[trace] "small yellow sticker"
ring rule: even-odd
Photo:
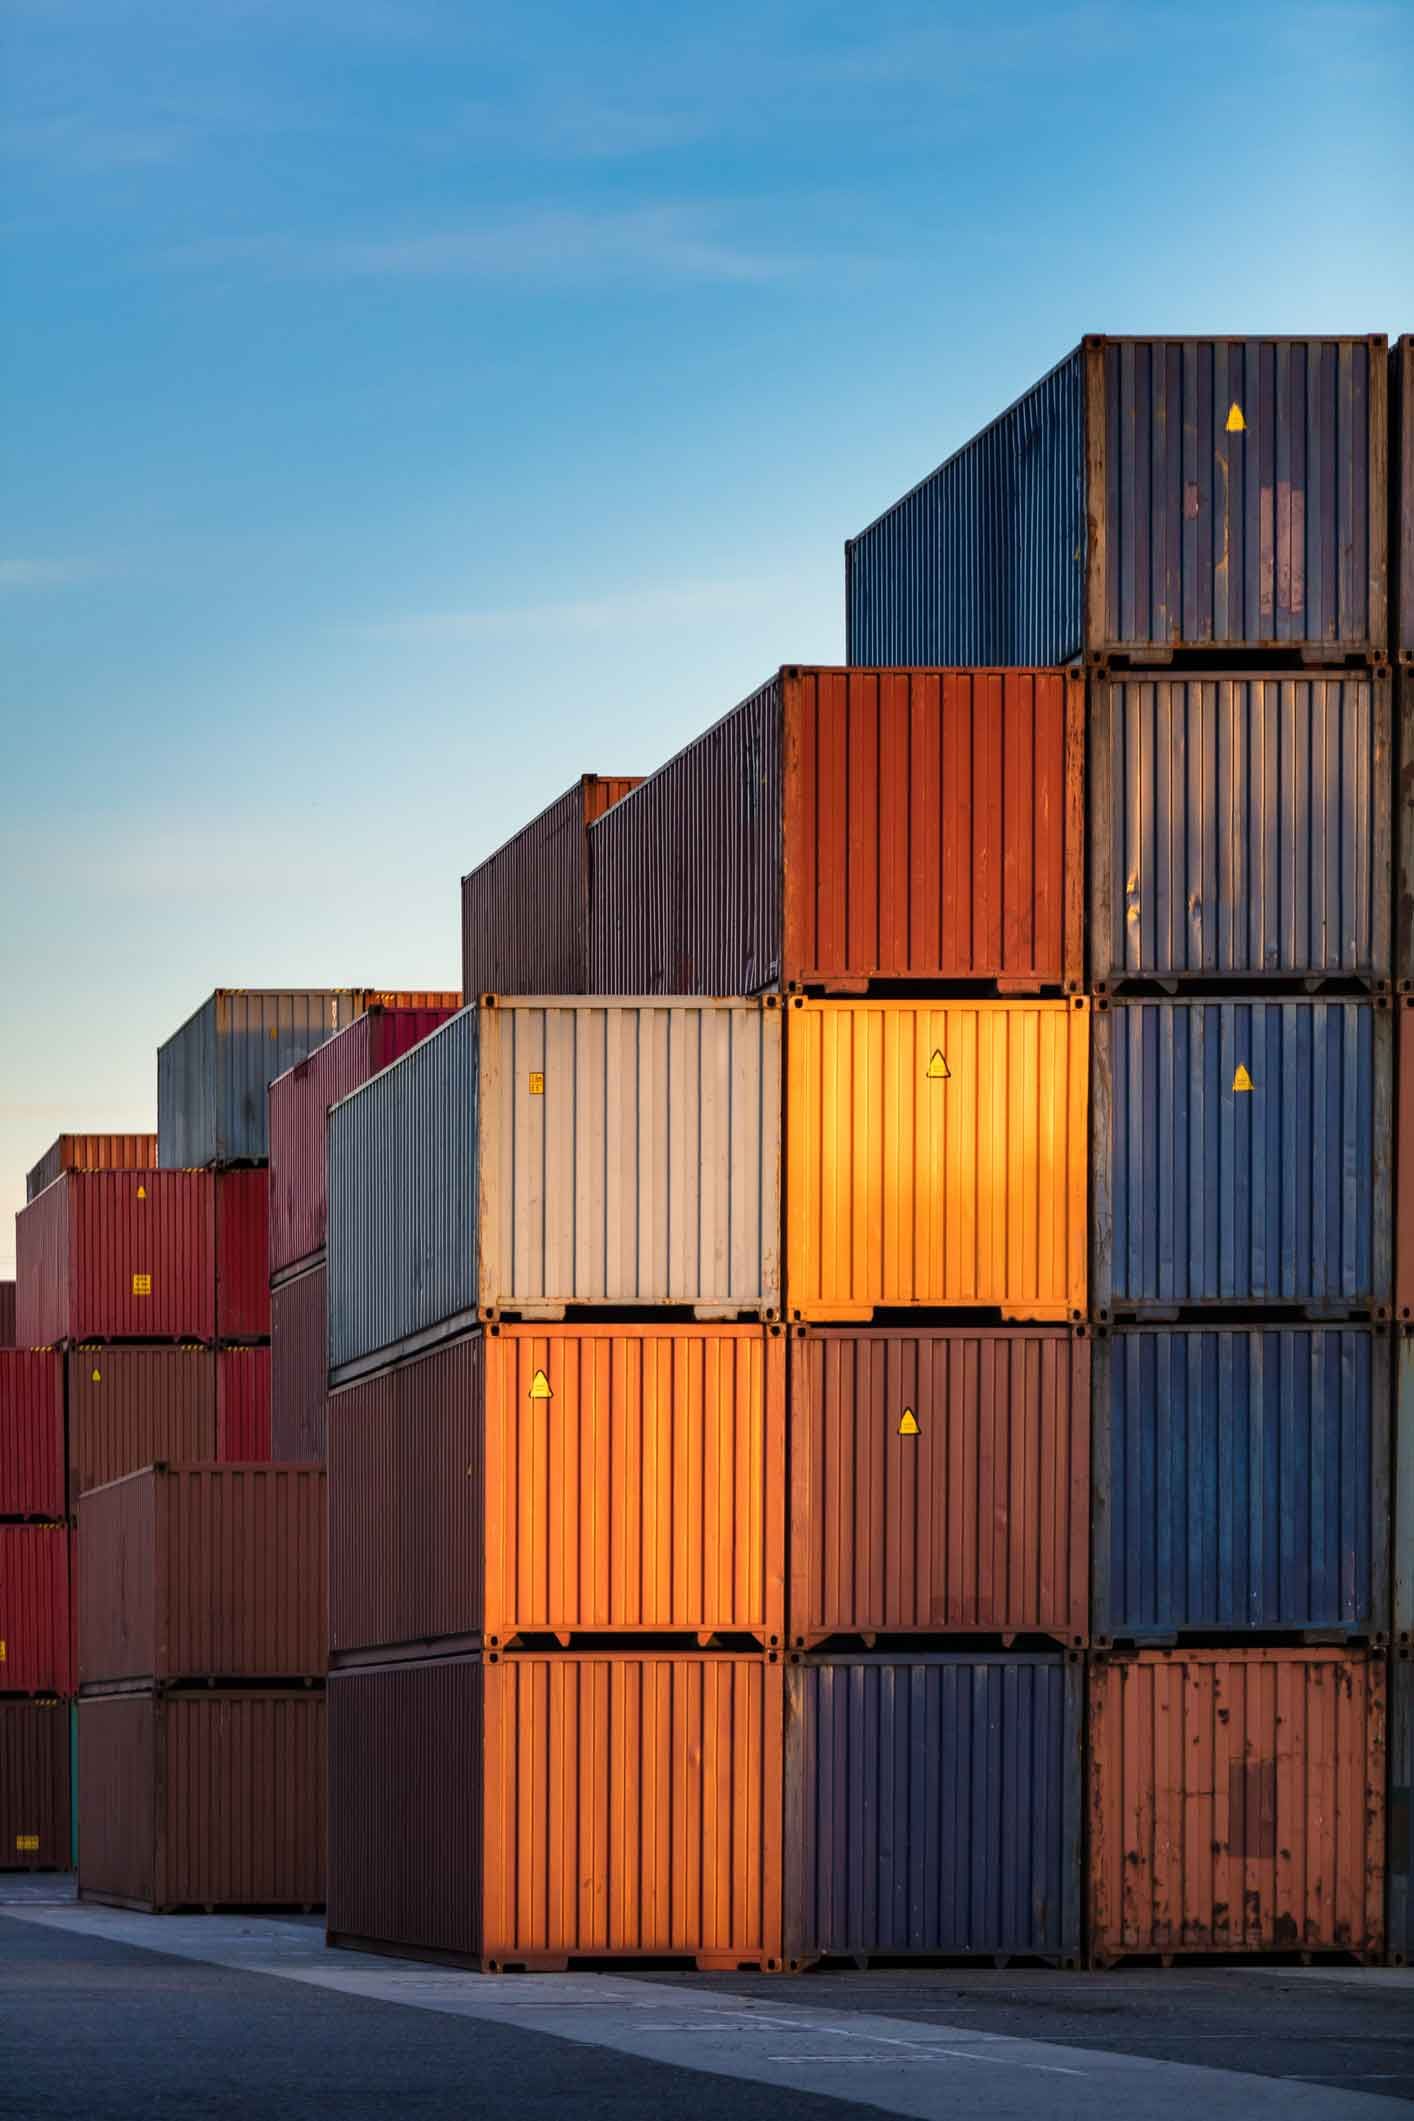
[[[1235,1073],[1232,1086],[1233,1092],[1252,1092],[1254,1088],[1254,1083],[1245,1065],[1239,1064]]]
[[[0,1638],[0,1663],[6,1662],[7,1654],[7,1646],[4,1638]]]
[[[91,1372],[91,1382],[95,1384],[102,1382],[102,1374],[100,1370],[96,1368]]]
[[[133,1296],[139,1297],[151,1296],[152,1278],[150,1273],[134,1273],[131,1278],[131,1292]]]
[[[950,1079],[950,1068],[941,1050],[934,1049],[925,1071],[927,1079],[943,1080]]]
[[[531,1401],[549,1401],[554,1397],[547,1376],[543,1369],[536,1369],[528,1395]]]
[[[544,1094],[545,1073],[538,1071],[531,1071],[529,1075],[529,1093],[533,1096],[540,1096]]]
[[[898,1434],[905,1436],[916,1436],[921,1433],[918,1423],[911,1408],[904,1409],[898,1428]]]
[[[36,1834],[17,1834],[15,1842],[16,1851],[27,1852],[37,1852],[40,1846],[40,1837]]]
[[[147,1197],[146,1187],[140,1184],[137,1189],[136,1199],[145,1200]]]
[[[1237,402],[1233,401],[1230,406],[1225,425],[1227,433],[1246,431],[1246,422],[1241,407]]]

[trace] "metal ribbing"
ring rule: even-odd
[[[158,1051],[158,1162],[170,1169],[199,1167],[218,1162],[265,1158],[268,1154],[267,1085],[361,1013],[371,996],[361,990],[218,990]]]
[[[75,1505],[81,1494],[156,1462],[202,1462],[216,1458],[216,1353],[201,1347],[160,1348],[81,1346],[70,1350],[66,1356],[71,1480]]]
[[[325,1899],[326,1734],[324,1693],[314,1691],[137,1697],[157,1725],[155,1786],[129,1797],[157,1807],[158,1857],[156,1897],[161,1905],[319,1906]]]
[[[0,1693],[71,1695],[74,1688],[73,1632],[70,1601],[70,1534],[67,1524],[0,1523],[0,1683]]]
[[[68,1514],[64,1395],[62,1357],[54,1351],[0,1348],[0,1518],[62,1519]],[[6,1690],[0,1675],[0,1693]]]
[[[271,1291],[271,1457],[278,1462],[313,1463],[326,1457],[326,1410],[328,1365],[327,1268],[323,1263]]]

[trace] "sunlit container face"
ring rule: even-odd
[[[588,963],[591,880],[588,828],[638,784],[636,777],[585,775],[461,881],[463,994],[469,1003],[484,994],[575,994],[590,991]]]
[[[847,1003],[793,998],[787,1011],[787,1304],[792,1320],[864,1320],[881,1306],[989,1306],[1012,1318],[1079,1319],[1085,1310],[1088,1006],[1082,998],[1052,1002]]]
[[[217,1354],[207,1347],[109,1347],[94,1344],[70,1349],[66,1355],[71,1486],[75,1509],[80,1495],[156,1462],[207,1462],[217,1456]]]
[[[156,1134],[84,1134],[60,1134],[26,1176],[26,1198],[31,1201],[65,1170],[111,1170],[156,1168],[158,1164],[158,1147]]]

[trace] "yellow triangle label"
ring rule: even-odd
[[[101,1371],[95,1367],[91,1374],[91,1382],[96,1384],[102,1381]]]
[[[550,1401],[554,1396],[544,1369],[537,1369],[534,1375],[528,1396],[531,1401]]]
[[[137,1189],[137,1193],[136,1197],[141,1200],[145,1200],[147,1197],[145,1186],[139,1185]]]
[[[1246,431],[1246,422],[1241,407],[1237,402],[1233,401],[1230,406],[1225,425],[1227,433]]]
[[[950,1080],[950,1069],[941,1050],[934,1049],[925,1072],[928,1079]]]
[[[906,1436],[916,1436],[921,1433],[915,1416],[911,1408],[904,1409],[898,1428],[898,1434]]]
[[[1245,1065],[1240,1064],[1235,1073],[1232,1086],[1233,1092],[1252,1092],[1254,1088],[1254,1083]]]

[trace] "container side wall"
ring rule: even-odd
[[[328,1352],[327,1307],[327,1267],[322,1264],[271,1291],[271,1456],[276,1462],[315,1463],[325,1459]]]
[[[83,1495],[78,1505],[74,1552],[78,1648],[78,1679],[81,1687],[150,1679],[164,1667],[165,1625],[159,1610],[158,1484],[149,1470]]]
[[[20,1347],[50,1346],[67,1338],[73,1309],[71,1274],[72,1244],[72,1196],[69,1182],[48,1187],[15,1216],[16,1279],[16,1317],[14,1338]]]
[[[1395,1191],[1396,1236],[1396,1309],[1401,1323],[1414,1323],[1414,994],[1399,997],[1398,1028],[1396,1144],[1397,1172]]]
[[[214,1351],[197,1347],[159,1348],[79,1346],[66,1355],[71,1489],[75,1507],[81,1494],[156,1462],[203,1462],[217,1457],[217,1357]]]
[[[187,1168],[234,1161],[263,1160],[269,1155],[267,1092],[269,1084],[359,1015],[370,997],[362,990],[219,990],[158,1052],[158,1116],[159,1162],[167,1168]]]
[[[216,1356],[217,1386],[217,1437],[216,1458],[223,1463],[263,1463],[271,1460],[271,1353],[268,1347],[222,1349]]]
[[[1414,1337],[1402,1332],[1396,1347],[1396,1375],[1393,1528],[1393,1630],[1396,1643],[1402,1647],[1414,1647]]]
[[[69,1531],[67,1525],[0,1524],[0,1692],[68,1695],[74,1691],[74,1641],[70,1597]]]
[[[70,1867],[70,1713],[67,1702],[48,1700],[0,1701],[0,1870],[64,1871]]]
[[[1389,1949],[1394,1963],[1414,1963],[1414,1856],[1411,1852],[1411,1822],[1414,1818],[1414,1654],[1407,1649],[1397,1654],[1391,1666],[1389,1833]]]
[[[1391,610],[1397,655],[1405,665],[1414,664],[1414,335],[1406,334],[1397,341],[1390,360],[1391,400],[1391,520],[1394,530],[1394,548],[1391,554]]]
[[[216,1335],[222,1341],[267,1339],[270,1331],[269,1192],[268,1172],[264,1169],[243,1169],[215,1174]]]
[[[25,1345],[38,1345],[83,1338],[211,1340],[215,1335],[214,1183],[209,1173],[190,1171],[67,1173],[16,1216],[19,1328]]]
[[[79,1826],[78,1886],[80,1898],[91,1895],[151,1906],[156,1888],[157,1744],[156,1705],[150,1695],[127,1696],[81,1700],[78,1709],[78,1771],[76,1796]]]
[[[325,1700],[321,1692],[167,1696],[159,1704],[161,1763],[158,1783],[161,1898],[164,1905],[320,1907],[324,1903],[327,1782]]]
[[[588,989],[589,866],[588,827],[638,783],[629,777],[585,776],[462,881],[463,993],[469,1003],[483,994],[582,993]]]
[[[53,1351],[0,1348],[0,1520],[11,1516],[61,1520],[68,1515],[63,1373],[62,1357]]]
[[[61,1134],[28,1173],[26,1179],[26,1198],[31,1201],[65,1170],[127,1170],[156,1168],[158,1164],[158,1147],[156,1134]]]

